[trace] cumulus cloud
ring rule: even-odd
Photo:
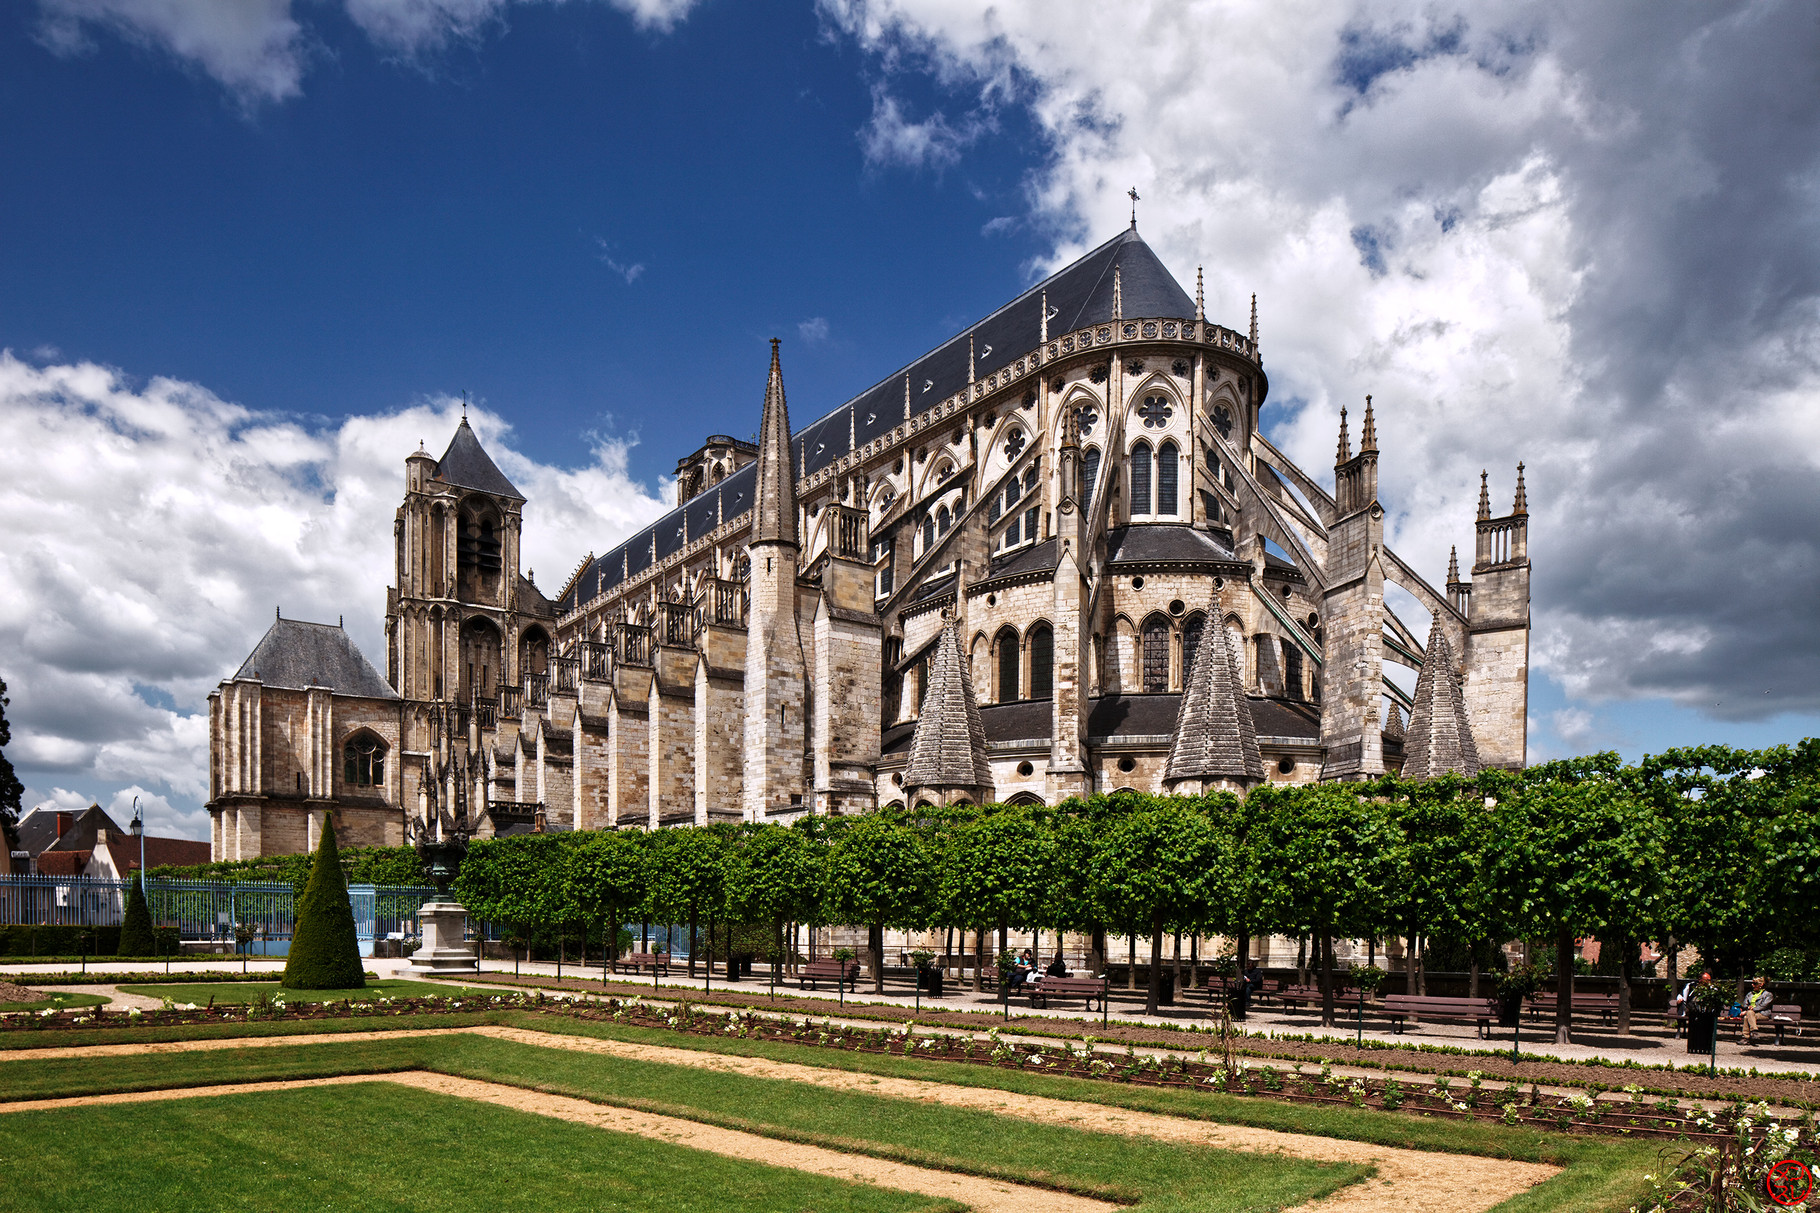
[[[163,53],[216,81],[246,109],[300,96],[312,39],[289,0],[39,0],[38,41],[61,56],[92,52],[97,34],[110,34]],[[504,29],[507,11],[514,4],[567,2],[563,0],[343,0],[347,17],[382,51],[401,60],[421,61],[457,43],[479,43],[491,29]],[[628,16],[635,28],[647,33],[666,34],[687,17],[699,0],[606,0],[610,7]]]
[[[815,344],[826,340],[830,333],[830,326],[828,320],[824,317],[817,316],[797,323],[798,334],[802,341],[808,344]]]
[[[1030,220],[1051,235],[1057,265],[1126,225],[1126,188],[1141,191],[1140,230],[1184,281],[1204,263],[1213,317],[1240,329],[1256,290],[1272,392],[1264,423],[1305,467],[1321,469],[1331,454],[1339,405],[1375,393],[1394,542],[1436,581],[1452,543],[1469,553],[1478,470],[1490,467],[1496,508],[1509,506],[1517,461],[1528,462],[1537,665],[1579,699],[1657,696],[1737,719],[1820,709],[1820,552],[1820,230],[1820,76],[1820,24],[1799,0],[1732,5],[1391,2],[1354,8],[1307,2],[956,5],[947,0],[820,0],[828,28],[871,53],[880,97],[912,75],[975,93],[985,106],[1023,105],[1048,145],[1026,184]],[[1564,716],[1554,724],[1578,735],[1589,723]]]
[[[221,399],[200,385],[160,377],[138,385],[115,369],[91,364],[36,366],[0,352],[0,414],[10,441],[0,446],[0,515],[9,520],[9,542],[0,549],[0,653],[6,653],[13,740],[8,752],[28,786],[46,786],[155,788],[188,815],[206,795],[206,695],[252,648],[280,606],[288,617],[332,621],[340,617],[368,657],[383,669],[383,602],[390,571],[391,519],[402,495],[402,459],[422,441],[438,455],[460,418],[460,402],[443,398],[329,424],[273,416]],[[625,442],[595,436],[587,462],[573,468],[543,464],[513,449],[509,422],[482,407],[469,418],[496,461],[526,496],[523,561],[552,595],[590,547],[601,551],[665,509],[667,488],[641,486],[628,475]]]
[[[957,163],[965,149],[996,127],[990,111],[970,114],[955,123],[939,110],[918,121],[906,115],[904,102],[881,83],[872,89],[872,111],[861,133],[861,145],[868,163],[874,166],[943,169]]]
[[[305,31],[292,14],[289,0],[39,0],[38,40],[57,54],[69,56],[92,52],[95,33],[106,32],[141,46],[167,52],[181,63],[214,79],[244,104],[283,101],[300,94],[306,56]]]

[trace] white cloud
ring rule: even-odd
[[[293,10],[292,0],[39,0],[38,41],[59,55],[70,56],[91,52],[96,32],[108,32],[138,45],[162,51],[219,83],[246,108],[299,97],[310,54],[311,36]],[[385,53],[416,62],[458,43],[479,43],[491,29],[504,29],[507,10],[515,3],[563,3],[567,0],[343,0],[348,19]],[[628,16],[635,28],[647,33],[666,34],[687,18],[699,0],[607,0],[610,7]]]
[[[1377,397],[1384,494],[1398,547],[1437,582],[1451,543],[1470,553],[1478,470],[1489,466],[1497,508],[1510,502],[1516,462],[1527,461],[1539,666],[1585,699],[1661,695],[1704,710],[1721,701],[1750,716],[1820,708],[1820,481],[1814,477],[1820,396],[1819,83],[1810,8],[1794,0],[1718,8],[1692,3],[1629,7],[1521,3],[1332,5],[1304,2],[971,5],[948,0],[820,0],[829,29],[872,53],[875,121],[859,141],[874,162],[958,163],[965,145],[904,121],[891,98],[918,75],[951,97],[970,89],[984,112],[1019,103],[1047,144],[1026,184],[1031,223],[1053,235],[1053,266],[1126,226],[1128,186],[1141,191],[1140,229],[1184,282],[1205,264],[1210,313],[1240,329],[1256,290],[1272,397],[1264,424],[1304,467],[1327,465],[1340,404]]]
[[[798,323],[797,328],[802,341],[809,344],[825,341],[830,333],[830,326],[828,320],[824,317],[817,316]]]
[[[159,377],[138,386],[111,368],[90,364],[35,366],[0,352],[0,420],[10,440],[0,446],[0,516],[9,519],[9,542],[0,548],[0,641],[14,738],[8,753],[27,781],[158,788],[187,815],[206,794],[206,694],[240,663],[281,605],[287,617],[329,621],[343,615],[360,648],[383,669],[383,590],[389,579],[391,520],[402,494],[404,457],[422,440],[438,454],[459,420],[460,402],[445,398],[326,426],[273,417],[221,399],[198,385]],[[509,425],[494,412],[471,408],[471,422],[497,462],[527,497],[523,561],[552,595],[588,549],[603,550],[667,508],[667,485],[648,489],[629,478],[623,441],[595,437],[587,464],[567,469],[540,463],[512,449]]]
[[[905,116],[903,102],[881,83],[872,89],[872,112],[861,134],[861,143],[867,162],[875,166],[942,169],[957,163],[964,150],[995,127],[990,111],[972,113],[955,125],[940,110],[917,122]]]
[[[612,271],[624,278],[628,285],[632,284],[646,271],[646,266],[642,263],[623,262],[615,258],[612,245],[601,237],[595,237],[597,250],[596,257]]]
[[[105,30],[136,44],[166,51],[181,63],[214,79],[244,104],[280,101],[299,95],[307,55],[304,30],[291,13],[289,0],[39,0],[38,40],[54,52],[68,57],[93,50],[92,30]]]

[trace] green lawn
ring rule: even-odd
[[[850,1210],[854,1213],[904,1213],[957,1209],[949,1202],[765,1166],[481,1103],[377,1082],[368,1084],[143,1104],[96,1106],[0,1117],[1,1210],[38,1213],[149,1210],[421,1210],[427,1213],[505,1213],[580,1209],[630,1213],[767,1213],[774,1210]]]
[[[0,1062],[0,1090],[12,1098],[421,1068],[569,1094],[844,1149],[1039,1183],[1140,1203],[1141,1210],[1278,1208],[1303,1202],[1351,1181],[1360,1169],[1105,1136],[984,1113],[826,1089],[808,1091],[786,1082],[554,1050],[465,1035],[96,1059]],[[484,1018],[544,1030],[786,1060],[845,1070],[910,1077],[1385,1144],[1546,1162],[1565,1167],[1563,1174],[1499,1207],[1502,1213],[1625,1210],[1642,1195],[1641,1175],[1658,1169],[1660,1142],[1560,1135],[1532,1128],[1456,1122],[1342,1107],[1317,1107],[1214,1093],[1134,1087],[923,1060],[838,1052],[798,1045],[703,1037],[514,1012],[494,1012]],[[242,1034],[272,1035],[282,1024],[242,1025]],[[57,1033],[59,1045],[102,1033]],[[384,1026],[411,1026],[408,1018]]]
[[[437,996],[456,998],[490,998],[501,992],[496,990],[480,990],[401,979],[370,980],[363,989],[295,990],[282,987],[279,982],[183,983],[164,983],[118,986],[121,992],[207,1006],[212,998],[217,1005],[250,1002],[262,995],[269,997],[280,994],[289,1002],[322,1002],[343,1000],[370,1001],[383,997],[414,998]]]
[[[31,1011],[53,1008],[61,1009],[104,1005],[112,1000],[104,996],[60,991],[53,991],[40,1000],[8,1003],[0,1003],[0,1012]]]

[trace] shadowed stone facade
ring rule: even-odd
[[[420,451],[407,458],[389,621],[384,735],[392,748],[383,803],[399,833],[433,815],[485,833],[779,819],[945,799],[1054,803],[1070,795],[1371,778],[1419,751],[1426,771],[1524,764],[1529,624],[1528,514],[1520,473],[1512,512],[1494,518],[1484,489],[1469,581],[1452,568],[1439,592],[1387,545],[1374,405],[1367,397],[1355,453],[1343,419],[1331,488],[1291,462],[1259,432],[1268,391],[1254,309],[1245,332],[1210,322],[1132,227],[845,403],[792,431],[775,342],[753,445],[716,435],[680,463],[677,508],[605,553],[583,558],[551,602],[518,570],[522,499],[463,423],[441,460]],[[216,696],[217,836],[255,850],[273,774],[247,784],[245,750],[318,727],[304,710],[264,743],[246,721],[261,710],[237,675]],[[948,735],[956,685],[965,686],[972,783],[929,779],[914,757],[933,710]],[[1426,641],[1392,606],[1410,599],[1430,617]],[[1449,697],[1444,738],[1420,704]],[[352,698],[333,688],[334,721],[353,720]],[[321,800],[352,806],[327,780]]]

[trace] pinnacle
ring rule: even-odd
[[[1403,776],[1414,779],[1425,779],[1449,772],[1475,776],[1481,767],[1466,710],[1460,678],[1450,644],[1438,616],[1432,624],[1405,737]]]
[[[750,543],[773,542],[798,545],[795,489],[796,477],[786,399],[782,380],[778,339],[773,338],[771,359],[761,419],[754,522]]]
[[[1340,414],[1340,421],[1338,445],[1336,455],[1336,468],[1348,462],[1352,457],[1347,425],[1347,411],[1343,405]]]
[[[1373,411],[1372,398],[1368,393],[1366,397],[1366,406],[1361,436],[1360,454],[1377,451],[1377,444]]]
[[[928,668],[928,681],[921,714],[916,724],[904,777],[905,790],[920,788],[990,788],[993,779],[987,759],[984,730],[961,645],[959,620],[951,618],[945,623],[941,637]]]
[[[1488,487],[1488,473],[1482,469],[1481,478],[1481,490],[1478,508],[1477,519],[1484,520],[1491,518]]]
[[[1244,693],[1226,629],[1221,622],[1217,591],[1209,609],[1178,711],[1173,740],[1165,771],[1165,784],[1183,780],[1228,781],[1249,784],[1263,781],[1264,771],[1249,703]]]
[[[1513,514],[1527,514],[1526,490],[1524,480],[1524,464],[1520,461],[1517,467],[1517,478]]]

